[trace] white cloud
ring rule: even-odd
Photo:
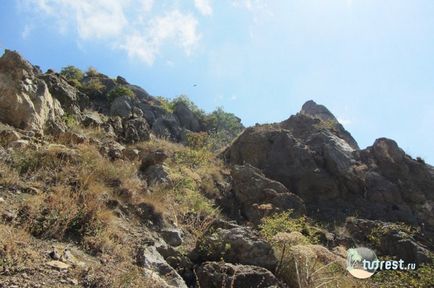
[[[157,56],[165,45],[174,45],[180,48],[185,54],[190,55],[200,40],[200,35],[198,31],[198,22],[192,14],[185,13],[178,9],[179,5],[170,1],[157,2],[168,11],[161,14],[151,14],[156,2],[151,0],[22,0],[19,5],[34,16],[42,18],[45,25],[53,25],[53,23],[47,24],[47,18],[54,20],[55,25],[60,33],[70,36],[71,29],[75,30],[78,40],[89,41],[95,39],[105,41],[108,46],[126,51],[130,57],[137,58],[150,65],[154,63]],[[194,5],[206,16],[213,12],[208,0],[197,0]],[[27,23],[21,36],[26,37],[31,32],[28,27],[34,27]]]
[[[192,51],[198,43],[200,36],[197,30],[198,22],[191,14],[184,14],[178,10],[173,10],[164,15],[153,18],[149,23],[147,28],[142,33],[136,32],[134,34],[127,36],[125,43],[119,47],[127,51],[129,56],[138,58],[150,65],[154,63],[156,57],[164,44],[171,43],[175,43],[182,48],[187,55],[190,55]]]
[[[111,37],[119,35],[124,28],[128,23],[124,13],[124,6],[130,1],[106,0],[95,0],[91,1],[83,0],[23,0],[23,6],[35,13],[40,14],[54,18],[55,24],[58,28],[60,32],[65,32],[67,26],[74,26],[80,38],[85,39],[97,38],[98,39]]]
[[[213,12],[211,4],[209,0],[194,0],[195,7],[198,9],[200,13],[206,16],[212,15],[212,11]]]
[[[141,12],[143,13],[147,13],[151,11],[154,5],[154,0],[141,0],[140,7],[141,5]]]
[[[31,25],[27,24],[25,24],[24,28],[21,34],[22,38],[25,39],[28,37],[31,32],[33,28]]]
[[[79,35],[82,39],[103,38],[111,37],[120,35],[127,23],[123,8],[121,1],[111,0],[95,0],[91,1],[83,0],[64,0],[63,2],[74,10],[77,23],[77,27]]]

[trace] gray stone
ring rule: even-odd
[[[132,106],[131,99],[127,96],[121,96],[116,98],[115,98],[111,104],[110,109],[110,114],[113,116],[118,116],[124,118],[129,118],[132,114]]]
[[[264,268],[248,265],[234,265],[229,263],[217,262],[205,262],[196,270],[197,278],[200,287],[215,288],[228,287],[249,288],[253,287],[258,288],[282,287],[277,279],[271,272]]]
[[[160,231],[160,233],[161,237],[170,245],[176,247],[181,245],[183,241],[182,236],[182,231],[178,229],[171,228],[167,228]]]
[[[154,246],[147,246],[139,249],[137,256],[137,263],[142,267],[153,271],[160,277],[165,280],[170,287],[188,288],[181,276],[177,272],[176,270],[171,267],[157,250]]]
[[[263,267],[272,271],[275,269],[277,262],[274,252],[270,244],[260,238],[256,232],[247,227],[244,227],[229,223],[225,224],[218,223],[209,227],[202,238],[198,241],[195,249],[192,253],[192,259],[200,261],[219,261],[222,259],[226,262]]]

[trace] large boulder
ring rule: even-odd
[[[206,262],[196,269],[197,280],[200,287],[214,288],[229,287],[248,288],[253,287],[257,288],[282,287],[277,279],[271,272],[264,268],[248,265],[234,265],[229,263],[219,262]]]
[[[120,96],[115,98],[111,104],[110,109],[110,114],[113,116],[119,116],[123,118],[128,118],[131,116],[132,112],[132,105],[130,97],[126,96]]]
[[[429,241],[416,231],[411,231],[408,226],[387,222],[353,218],[352,217],[347,219],[345,227],[357,244],[362,245],[373,244],[377,252],[381,255],[386,255],[396,257],[402,259],[406,262],[416,262],[417,264],[430,263],[433,256],[429,249],[421,241],[429,245]]]
[[[198,132],[201,131],[202,127],[200,120],[196,114],[192,111],[190,109],[185,103],[181,102],[177,102],[175,105],[173,113],[178,119],[181,126],[189,130],[194,132]]]
[[[161,254],[160,254],[155,246],[146,246],[139,249],[137,255],[137,261],[138,265],[157,274],[157,275],[167,283],[168,287],[187,288],[187,286],[181,276],[177,272],[176,270],[169,265]]]
[[[34,67],[20,56],[17,52],[6,50],[0,60],[0,121],[21,129],[34,130],[42,132],[46,125],[49,121],[54,122],[58,116],[65,114],[58,101],[53,98],[45,82],[37,77],[39,70]]]
[[[179,122],[175,116],[171,114],[167,114],[157,119],[156,119],[152,126],[152,130],[158,137],[166,139],[169,139],[173,141],[180,142],[184,137],[184,132],[179,123]]]
[[[250,221],[255,224],[260,224],[260,220],[265,216],[269,215],[276,212],[292,209],[297,216],[305,213],[305,207],[302,199],[296,195],[289,192],[287,188],[282,184],[274,180],[272,180],[264,176],[260,170],[248,164],[240,166],[236,165],[232,168],[233,186],[235,197],[238,201],[241,207],[242,214]]]
[[[277,264],[277,260],[275,256],[272,248],[269,243],[262,239],[256,232],[249,228],[222,221],[218,221],[209,227],[202,237],[197,243],[191,257],[193,262],[218,261],[222,259],[226,262],[263,267],[272,271],[274,270]]]

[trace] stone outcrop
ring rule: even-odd
[[[57,100],[53,98],[45,82],[37,77],[39,71],[17,53],[12,51],[6,50],[4,54],[0,59],[0,121],[18,128],[42,132],[48,121],[55,121],[56,117],[63,115],[63,110]]]
[[[271,272],[264,268],[248,265],[234,265],[229,263],[215,262],[205,262],[196,270],[197,278],[200,287],[216,288],[227,287],[247,288],[252,287],[262,288],[269,287],[283,287]]]
[[[248,164],[242,166],[235,165],[232,170],[233,184],[233,189],[235,196],[241,208],[242,215],[249,221],[255,224],[260,224],[260,220],[264,217],[276,212],[282,212],[291,209],[293,210],[295,215],[300,215],[305,213],[305,207],[302,199],[296,195],[289,192],[287,188],[282,184],[274,180],[269,179],[263,175],[260,170]]]
[[[222,221],[218,221],[210,226],[196,245],[195,249],[192,253],[192,259],[194,262],[213,261],[218,261],[222,259],[226,262],[231,263],[237,263],[247,265],[259,266],[273,271],[277,264],[277,260],[275,256],[272,248],[269,243],[259,237],[258,233],[250,228]]]
[[[357,212],[361,217],[424,224],[427,230],[434,231],[433,227],[434,169],[430,166],[415,160],[409,156],[392,140],[384,138],[376,140],[373,146],[360,150],[356,142],[329,111],[325,107],[309,101],[303,107],[300,113],[280,123],[268,125],[259,125],[246,129],[223,154],[223,158],[229,163],[239,165],[247,163],[260,169],[268,178],[279,181],[304,201],[310,216],[325,219],[331,218],[344,220],[347,215]]]

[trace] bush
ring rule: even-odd
[[[181,95],[176,97],[171,101],[172,107],[179,103],[183,103],[185,105],[200,119],[206,118],[205,117],[205,112],[201,109],[188,98],[189,97],[185,95]]]
[[[434,264],[423,264],[416,270],[410,270],[400,271],[392,270],[384,271],[377,273],[370,279],[378,285],[375,287],[413,287],[417,288],[430,287],[434,287]]]
[[[122,96],[126,96],[132,98],[135,96],[134,92],[129,88],[127,86],[119,85],[121,86],[117,86],[110,91],[108,95],[108,98],[110,102],[114,101],[117,98]]]
[[[90,77],[94,77],[98,75],[99,74],[96,68],[91,66],[92,67],[89,67],[86,73],[86,76]]]
[[[293,210],[287,210],[287,211],[279,213],[266,217],[262,219],[262,223],[259,227],[262,235],[269,241],[278,233],[287,232],[287,233],[297,231],[295,232],[300,232],[306,228],[306,221],[305,217],[293,218],[292,217]]]
[[[210,132],[210,144],[212,149],[216,150],[229,144],[236,137],[243,131],[244,127],[241,123],[241,120],[233,114],[224,111],[222,107],[218,107],[217,109],[207,116],[207,125]]]
[[[96,93],[100,93],[105,89],[105,85],[98,79],[95,78],[90,80],[84,84],[83,88],[84,88],[86,92],[95,94]]]
[[[84,76],[83,72],[81,70],[74,66],[70,65],[63,68],[62,69],[60,73],[60,74],[68,80],[73,81],[78,81],[78,82],[82,80]]]

